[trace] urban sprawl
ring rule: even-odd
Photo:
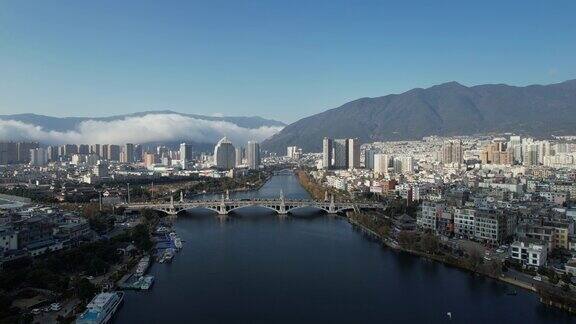
[[[574,233],[576,189],[576,137],[563,136],[537,140],[530,137],[506,134],[495,136],[426,137],[421,140],[388,142],[361,143],[358,139],[322,139],[322,153],[308,153],[296,146],[286,147],[286,154],[275,154],[260,149],[259,143],[251,141],[240,147],[224,136],[215,146],[213,152],[203,152],[186,143],[175,145],[125,144],[80,144],[50,145],[32,142],[0,142],[0,263],[5,271],[24,269],[33,271],[55,256],[70,260],[74,251],[89,245],[91,258],[84,267],[54,267],[70,274],[59,286],[35,283],[34,278],[19,277],[26,285],[13,284],[3,292],[11,303],[7,309],[29,314],[39,321],[53,313],[63,317],[83,316],[102,300],[119,302],[123,296],[105,293],[94,296],[97,291],[150,286],[153,278],[144,275],[151,258],[163,263],[173,257],[172,248],[180,242],[168,223],[155,213],[122,211],[122,205],[131,201],[168,201],[175,198],[190,199],[205,192],[223,194],[229,190],[246,190],[255,188],[276,170],[295,169],[302,184],[316,200],[336,199],[352,202],[370,201],[398,207],[396,214],[388,208],[381,212],[355,210],[347,214],[352,223],[380,237],[389,246],[454,264],[460,264],[456,260],[468,260],[467,269],[486,273],[523,288],[535,290],[544,285],[551,296],[563,296],[569,299],[547,298],[547,303],[573,310],[576,272],[576,237]],[[107,251],[111,245],[119,256],[107,257],[97,251]],[[34,297],[25,297],[22,291],[32,288]],[[72,289],[76,292],[71,297],[65,292]],[[78,294],[84,288],[88,293]]]

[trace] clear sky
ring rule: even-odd
[[[441,1],[340,1],[334,0],[232,1],[48,1],[2,0],[0,4],[0,114],[28,112],[60,116],[101,116],[149,110],[170,109],[186,113],[237,115],[258,115],[288,122],[331,108],[360,97],[385,95],[453,80],[469,85],[488,83],[506,83],[516,85],[559,82],[576,77],[576,1]]]

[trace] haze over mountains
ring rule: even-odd
[[[101,143],[120,144],[130,142],[137,143],[187,141],[198,143],[214,143],[224,136],[229,136],[235,143],[244,144],[249,140],[256,140],[261,141],[282,129],[286,125],[281,122],[257,117],[217,117],[178,113],[171,111],[149,111],[139,113],[98,118],[78,117],[69,117],[61,118],[32,114],[0,115],[0,140],[11,140],[15,141],[32,140],[48,144],[77,143]]]
[[[491,84],[468,87],[456,82],[445,83],[424,89],[418,88],[399,94],[393,94],[380,97],[356,99],[341,106],[300,120],[289,125],[263,143],[262,148],[284,154],[286,146],[295,145],[302,147],[305,152],[320,151],[323,137],[341,138],[358,137],[362,143],[383,140],[397,140],[418,139],[430,135],[467,135],[494,132],[512,132],[537,136],[548,136],[553,134],[576,135],[576,79],[555,84],[519,87],[502,84]]]

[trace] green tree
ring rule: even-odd
[[[153,244],[151,240],[149,230],[147,226],[143,224],[138,224],[140,225],[135,226],[133,230],[132,231],[132,239],[137,248],[144,251],[148,251],[152,248]]]
[[[81,300],[85,302],[89,301],[97,292],[98,291],[96,286],[89,281],[89,280],[85,278],[81,278],[76,282],[75,287],[75,292],[77,297]]]

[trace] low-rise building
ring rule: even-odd
[[[475,209],[471,208],[456,208],[454,212],[454,234],[462,236],[469,238],[473,238],[475,234]]]
[[[547,256],[547,246],[541,242],[534,240],[521,240],[515,242],[511,244],[510,255],[511,258],[529,266],[538,267],[542,266],[546,264]]]
[[[18,248],[18,233],[12,229],[7,227],[0,227],[0,249],[13,250],[19,249]]]
[[[511,230],[514,229],[515,217],[514,215],[506,214],[501,210],[477,210],[474,217],[475,225],[475,238],[491,244],[498,244],[505,240],[508,236],[512,234]]]

